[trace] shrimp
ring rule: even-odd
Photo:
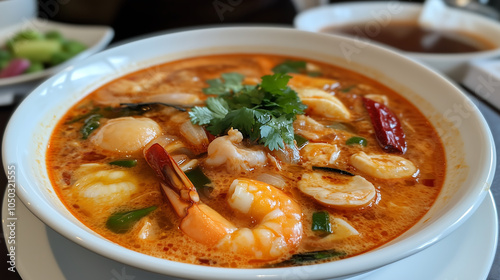
[[[208,149],[208,155],[205,163],[210,166],[218,166],[225,165],[226,170],[233,173],[248,172],[259,166],[264,166],[267,162],[266,154],[262,150],[245,148],[241,143],[243,139],[242,133],[235,129],[230,129],[227,136],[218,137],[209,144]]]
[[[90,139],[93,144],[105,150],[120,153],[130,154],[139,151],[152,140],[161,134],[162,131],[159,125],[151,119],[145,118],[122,117],[107,121],[105,125],[98,129],[96,133]]]
[[[310,140],[318,140],[323,137],[334,133],[334,130],[327,127],[318,122],[312,118],[307,116],[301,115],[297,115],[297,117],[293,124],[295,132],[300,135],[301,135]]]
[[[121,79],[114,82],[109,85],[109,89],[113,92],[120,93],[137,93],[143,91],[149,90],[154,87],[159,85],[168,75],[166,72],[150,72],[147,76],[142,78],[138,80]]]
[[[121,103],[128,103],[135,102],[140,97],[141,93],[152,90],[153,88],[158,87],[167,76],[167,73],[163,72],[155,72],[153,73],[148,73],[148,75],[138,80],[120,79],[110,84],[107,90],[99,90],[96,95],[95,101],[97,104],[115,106]]]
[[[132,195],[138,191],[138,185],[134,177],[127,170],[121,170],[107,169],[105,164],[90,163],[81,165],[75,172],[75,176],[77,179],[71,187],[76,191],[76,195],[80,197],[80,201],[79,205],[85,209],[94,211],[107,206],[117,206],[129,200]]]
[[[411,176],[417,172],[416,166],[409,160],[399,156],[385,154],[383,155],[368,155],[363,152],[359,152],[352,155],[350,161],[353,166],[359,170],[377,178],[386,179],[403,178]]]
[[[193,169],[198,166],[198,159],[194,158],[194,154],[185,145],[185,144],[174,136],[166,135],[161,135],[150,142],[146,145],[144,149],[147,149],[156,143],[162,146],[168,153],[172,155],[172,157],[181,168],[185,172]]]
[[[301,88],[296,90],[301,100],[304,104],[308,106],[307,112],[311,114],[318,115],[326,118],[330,118],[343,121],[348,121],[351,119],[351,115],[349,111],[341,101],[334,96],[330,94],[323,90],[314,88]]]
[[[300,152],[303,160],[309,164],[313,165],[326,166],[333,165],[339,157],[340,153],[340,149],[335,144],[319,143],[309,143],[303,147]]]
[[[230,186],[227,196],[227,202],[231,208],[256,220],[256,226],[252,228],[238,228],[213,209],[200,201],[198,193],[193,185],[165,150],[159,145],[154,145],[145,152],[145,157],[150,166],[154,169],[162,180],[161,187],[174,209],[181,219],[180,228],[187,236],[200,243],[247,256],[255,260],[274,260],[284,256],[297,248],[303,236],[302,219],[302,213],[298,204],[282,191],[266,183],[244,178],[235,179]]]
[[[312,197],[320,203],[326,206],[339,209],[349,209],[362,207],[370,204],[376,195],[376,190],[372,183],[371,183],[361,176],[357,175],[353,176],[346,176],[330,178],[326,177],[319,173],[304,173],[298,183],[298,188],[304,193]]]

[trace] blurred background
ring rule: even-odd
[[[162,0],[144,0],[140,1],[128,0],[38,0],[38,17],[67,23],[108,25],[114,28],[115,32],[114,42],[140,35],[170,29],[208,25],[231,24],[280,24],[291,25],[298,10],[314,4],[329,3],[324,0],[217,0],[190,0],[184,1]]]
[[[231,24],[267,24],[288,25],[292,24],[294,16],[301,10],[316,5],[349,1],[323,0],[191,0],[184,1],[162,0],[144,0],[140,1],[128,0],[38,0],[38,17],[66,23],[107,25],[113,27],[115,31],[114,42],[145,34],[158,32],[163,30],[208,25]],[[497,17],[496,11],[500,11],[500,0],[445,0],[450,5],[465,7],[470,10],[481,9],[491,17]],[[493,13],[483,10],[485,6],[492,9]],[[408,2],[423,2],[423,0],[416,0]]]

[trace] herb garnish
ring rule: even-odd
[[[207,81],[210,87],[203,90],[207,94],[218,95],[214,97],[209,97],[206,101],[206,107],[194,107],[189,113],[192,123],[200,125],[205,125],[207,130],[214,135],[221,135],[225,133],[231,128],[238,129],[245,137],[264,145],[271,150],[282,148],[286,145],[292,145],[294,140],[293,123],[297,114],[303,114],[307,106],[301,102],[296,92],[286,85],[291,77],[281,73],[263,76],[261,84],[255,85],[242,85],[244,76],[237,73],[224,73],[221,78]]]
[[[347,255],[345,252],[334,250],[324,250],[322,251],[306,252],[293,255],[290,259],[273,265],[270,267],[279,267],[293,265],[301,265],[316,261],[322,260],[326,259],[341,258]]]
[[[297,61],[287,60],[282,63],[277,65],[272,69],[273,73],[283,73],[281,74],[291,73],[304,74],[313,77],[321,76],[322,74],[321,72],[317,71],[309,71],[307,68],[307,63],[304,61]]]
[[[120,212],[112,214],[108,219],[106,223],[106,227],[110,230],[115,233],[119,233],[120,234],[125,233],[132,228],[135,223],[152,212],[157,209],[157,206],[150,206],[152,207],[145,208],[124,212]]]

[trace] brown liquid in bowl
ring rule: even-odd
[[[404,51],[426,53],[463,53],[476,52],[488,50],[495,48],[494,44],[479,36],[471,33],[461,31],[449,30],[435,30],[419,26],[417,22],[392,22],[386,26],[376,25],[366,22],[349,25],[337,26],[332,26],[324,28],[319,31],[327,33],[354,36],[365,41],[367,39],[388,45]]]

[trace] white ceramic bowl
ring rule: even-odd
[[[387,1],[383,2],[358,2],[340,3],[317,7],[310,9],[298,14],[294,20],[294,26],[298,29],[307,31],[318,32],[322,29],[329,26],[335,26],[358,23],[366,23],[362,32],[375,32],[391,21],[416,21],[418,18],[422,9],[422,5],[418,3],[413,3],[393,1]],[[458,24],[455,29],[464,31],[478,35],[490,41],[497,47],[495,49],[471,53],[457,54],[431,54],[400,51],[405,55],[418,60],[430,66],[456,81],[462,81],[466,71],[468,63],[474,60],[493,58],[500,57],[500,23],[477,14],[457,9],[450,9],[449,13],[451,17],[459,19]],[[384,47],[392,48],[385,45]]]
[[[342,279],[367,272],[409,256],[431,245],[453,231],[472,214],[488,192],[493,176],[496,161],[493,141],[489,128],[479,111],[459,89],[432,70],[392,51],[371,45],[363,45],[363,51],[347,61],[343,54],[343,48],[359,43],[346,38],[282,28],[218,28],[175,33],[138,41],[99,53],[52,77],[32,92],[16,110],[6,129],[2,152],[6,172],[14,165],[18,195],[30,210],[49,226],[71,240],[102,255],[121,262],[148,270],[178,277],[209,279],[314,279],[335,278]],[[227,269],[178,263],[148,256],[126,249],[103,238],[87,228],[71,215],[59,200],[48,178],[45,162],[45,155],[49,138],[56,123],[72,105],[100,86],[127,73],[146,67],[182,58],[219,53],[270,53],[295,56],[319,60],[354,70],[376,79],[392,88],[414,103],[431,121],[438,130],[446,146],[446,155],[448,163],[447,174],[443,190],[435,204],[420,222],[398,238],[379,248],[358,256],[330,263],[298,267],[263,269]],[[456,111],[456,107],[466,110],[466,114]]]

